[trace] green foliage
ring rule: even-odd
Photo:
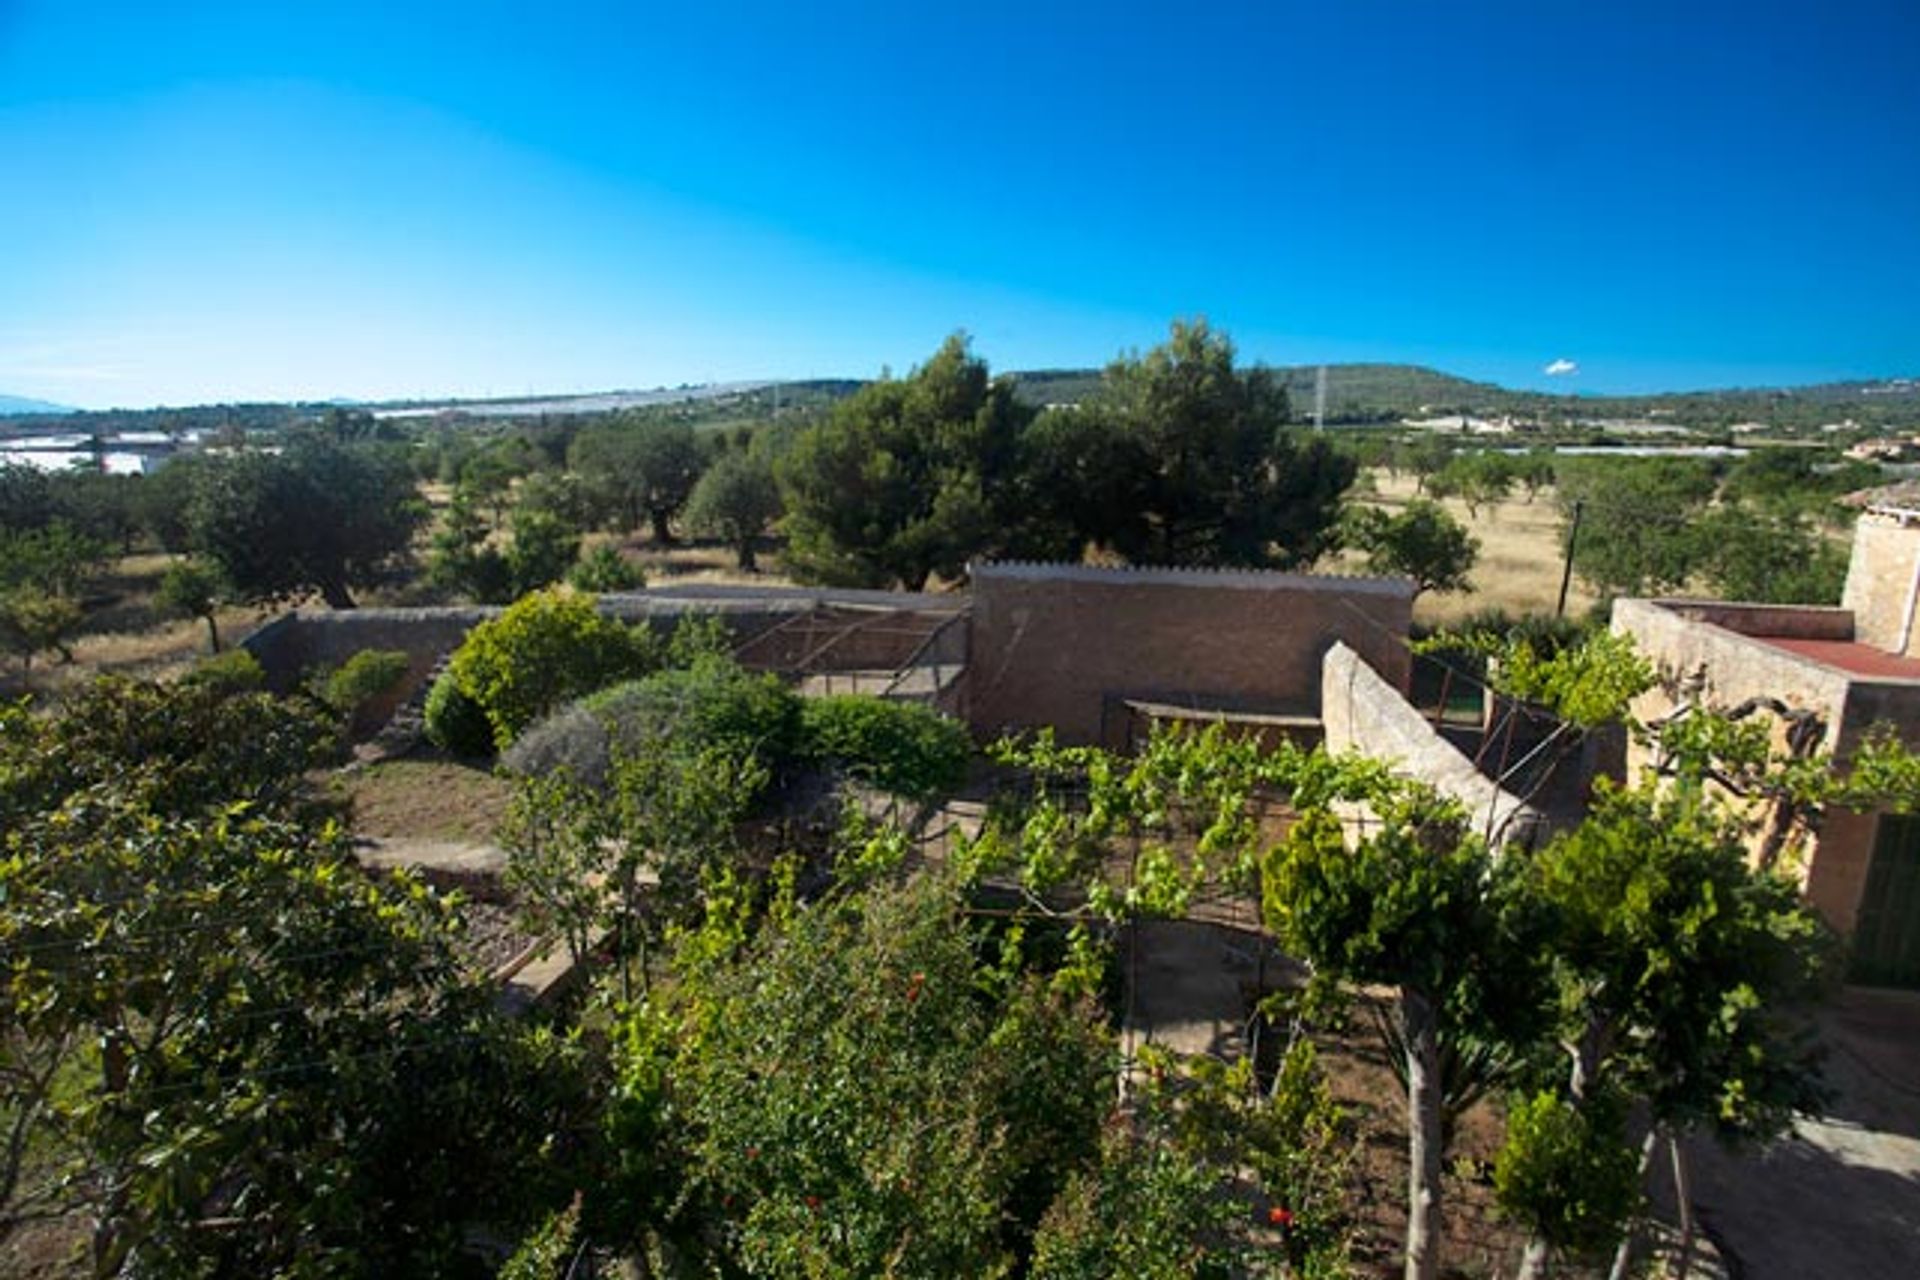
[[[671,522],[685,506],[708,460],[691,427],[635,413],[616,414],[606,425],[583,429],[572,443],[569,462],[588,489],[591,500],[613,526],[624,532],[650,521],[656,543],[672,544]]]
[[[0,828],[56,808],[64,796],[79,802],[90,789],[111,787],[156,814],[192,815],[224,803],[244,803],[258,812],[294,812],[306,795],[305,774],[328,758],[335,745],[332,727],[311,708],[263,694],[234,694],[210,681],[184,681],[170,686],[103,676],[70,697],[58,718],[22,716],[0,722]]]
[[[1342,528],[1342,540],[1366,553],[1369,570],[1375,574],[1405,576],[1414,579],[1416,592],[1452,592],[1472,589],[1468,575],[1478,555],[1479,542],[1435,502],[1416,499],[1395,515],[1374,507],[1351,508]]]
[[[828,420],[801,431],[779,468],[787,509],[788,563],[799,575],[833,585],[921,589],[932,575],[958,579],[969,559],[997,548],[1008,526],[999,503],[1010,498],[1019,436],[1033,412],[1018,403],[1008,379],[990,380],[985,362],[970,355],[965,336],[956,334],[925,364],[905,379],[873,382],[836,406]]]
[[[1179,1150],[1199,1157],[1220,1176],[1238,1178],[1243,1169],[1251,1174],[1258,1199],[1270,1206],[1266,1219],[1292,1274],[1327,1276],[1346,1274],[1352,1224],[1346,1207],[1347,1179],[1358,1145],[1352,1118],[1333,1100],[1311,1039],[1302,1033],[1285,1049],[1270,1089],[1263,1090],[1248,1058],[1231,1063],[1203,1057],[1191,1061],[1183,1078],[1165,1056],[1148,1049],[1142,1057],[1147,1073],[1143,1110],[1170,1130],[1167,1135]]]
[[[211,652],[218,654],[221,648],[215,615],[228,590],[217,569],[201,561],[186,559],[170,564],[161,579],[155,598],[156,607],[170,614],[204,619],[208,627]]]
[[[627,559],[612,543],[599,543],[583,553],[568,575],[568,582],[577,590],[592,594],[627,592],[641,589],[646,586],[645,572],[637,562]]]
[[[957,861],[973,875],[1011,875],[1041,904],[1064,888],[1081,901],[1073,913],[1106,923],[1142,916],[1181,916],[1203,895],[1250,890],[1257,876],[1259,829],[1249,808],[1254,792],[1298,758],[1290,753],[1264,759],[1255,743],[1230,737],[1219,725],[1201,732],[1157,728],[1144,750],[1129,759],[1095,748],[1061,748],[1045,732],[1026,742],[1004,741],[993,749],[995,759],[1027,771],[1032,785],[1025,795],[1009,787],[1001,793],[979,840],[962,850]],[[1129,867],[1112,856],[1122,847],[1139,851]],[[1191,855],[1175,855],[1174,843],[1191,844]]]
[[[723,539],[736,550],[738,567],[748,572],[756,569],[755,542],[783,512],[780,490],[771,461],[755,452],[730,452],[715,460],[692,491],[687,508],[687,522],[696,531]]]
[[[532,1233],[526,1238],[502,1267],[496,1280],[567,1280],[567,1270],[577,1254],[580,1243],[580,1201],[577,1197],[567,1208],[554,1212]]]
[[[393,691],[407,675],[411,660],[403,650],[364,650],[355,654],[337,669],[326,676],[321,688],[321,699],[343,717],[352,718],[367,704]]]
[[[1288,400],[1284,386],[1266,368],[1236,369],[1233,343],[1201,322],[1174,324],[1168,341],[1142,357],[1118,360],[1107,369],[1099,394],[1075,411],[1088,425],[1068,434],[1073,441],[1107,437],[1088,461],[1099,465],[1101,473],[1080,476],[1086,487],[1072,497],[1074,515],[1094,521],[1075,533],[1113,549],[1135,564],[1289,566],[1308,565],[1332,545],[1341,498],[1356,476],[1356,465],[1320,436],[1297,437],[1288,430]],[[1063,476],[1052,476],[1035,485],[1042,497],[1065,489]]]
[[[1717,488],[1713,472],[1706,464],[1688,460],[1600,458],[1562,464],[1558,494],[1563,508],[1582,503],[1582,522],[1574,561],[1576,573],[1602,595],[1646,595],[1682,588],[1695,571],[1699,544],[1690,523],[1705,511]]]
[[[590,599],[563,588],[530,593],[496,617],[474,627],[453,657],[448,672],[461,691],[479,706],[489,722],[496,748],[505,749],[519,732],[542,715],[572,699],[626,678],[645,673],[658,662],[650,633],[599,615]]]
[[[1551,913],[1566,1040],[1583,1048],[1575,1063],[1575,1093],[1597,1080],[1648,1102],[1660,1122],[1707,1125],[1725,1137],[1767,1138],[1783,1130],[1794,1110],[1815,1106],[1820,1098],[1815,1044],[1799,1014],[1817,996],[1832,953],[1826,929],[1787,879],[1753,869],[1737,827],[1698,791],[1661,792],[1649,786],[1627,790],[1601,785],[1588,819],[1538,854],[1529,871],[1535,892]]]
[[[710,1252],[715,1270],[764,1276],[1006,1274],[1059,1189],[1090,1157],[1111,1096],[1112,1042],[1092,1005],[1051,992],[1042,980],[981,962],[953,886],[924,878],[903,888],[779,909],[758,937],[721,951],[690,945],[679,984],[656,1004],[636,1011],[625,1029],[620,1099],[611,1124],[630,1154],[624,1177],[609,1189],[611,1204],[629,1213],[652,1204],[655,1228]],[[665,1187],[687,1188],[678,1208],[660,1205]]]
[[[1504,694],[1547,707],[1565,721],[1588,729],[1625,720],[1633,700],[1653,687],[1656,678],[1651,664],[1639,654],[1630,636],[1596,630],[1576,644],[1542,654],[1527,636],[1510,634],[1495,641],[1494,684]]]
[[[1194,1156],[1151,1138],[1139,1138],[1118,1127],[1105,1140],[1097,1170],[1075,1177],[1051,1207],[1038,1232],[1030,1275],[1036,1280],[1227,1280],[1231,1277],[1284,1276],[1276,1258],[1264,1258],[1235,1243],[1236,1206],[1220,1194],[1218,1171]]]
[[[485,711],[479,702],[463,691],[451,672],[442,672],[429,691],[423,710],[425,734],[433,744],[452,755],[464,758],[479,758],[493,755],[495,748],[492,726]]]
[[[884,791],[919,799],[930,799],[952,791],[964,779],[974,748],[963,724],[923,706],[858,695],[805,699],[801,709],[806,753]]]
[[[1506,498],[1519,476],[1519,471],[1513,459],[1502,453],[1483,451],[1453,453],[1445,464],[1426,481],[1426,492],[1435,499],[1452,495],[1462,500],[1476,518],[1482,509]]]
[[[0,591],[28,589],[39,594],[71,598],[80,595],[101,570],[109,553],[106,545],[82,533],[62,520],[47,525],[14,533],[0,527]]]
[[[1723,599],[1785,604],[1838,605],[1848,567],[1848,550],[1824,533],[1811,517],[1793,512],[1773,512],[1743,505],[1722,505],[1702,516],[1694,531],[1700,545],[1699,572]]]
[[[1623,1110],[1618,1104],[1571,1106],[1551,1091],[1515,1100],[1509,1108],[1507,1136],[1494,1165],[1494,1190],[1502,1211],[1553,1250],[1577,1255],[1600,1254],[1616,1245],[1640,1200],[1639,1156],[1624,1139]]]
[[[333,608],[353,607],[352,590],[378,582],[407,554],[414,532],[426,516],[403,455],[386,446],[340,445],[320,435],[301,435],[289,442],[282,453],[246,452],[207,461],[198,469],[187,518],[194,549],[215,565],[242,598],[265,601],[317,592]]]
[[[757,754],[770,763],[780,763],[794,755],[802,739],[802,702],[775,675],[747,672],[728,658],[702,655],[689,666],[660,671],[641,680],[608,688],[583,700],[583,707],[603,719],[618,750],[632,751],[666,740],[721,748],[740,754]]]
[[[202,659],[182,678],[182,682],[206,688],[224,697],[261,692],[266,686],[265,671],[251,653],[244,649],[235,649]]]
[[[672,668],[601,690],[534,725],[516,741],[504,760],[512,772],[534,776],[563,770],[577,782],[600,791],[609,786],[617,757],[668,749],[716,748],[738,757],[755,756],[771,769],[788,763],[801,742],[801,703],[776,676],[746,672],[726,657],[699,656],[690,667]]]
[[[30,670],[34,655],[43,652],[58,652],[63,662],[71,662],[72,655],[67,642],[75,636],[84,620],[84,612],[75,601],[64,595],[50,593],[36,587],[22,586],[0,593],[0,645],[22,657],[23,669]]]

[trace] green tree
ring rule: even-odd
[[[1699,542],[1691,523],[1708,508],[1717,484],[1709,467],[1690,460],[1593,458],[1574,468],[1563,463],[1558,485],[1560,502],[1570,518],[1574,503],[1581,506],[1581,523],[1574,558],[1575,571],[1602,595],[1643,595],[1682,588],[1698,567]]]
[[[932,574],[958,579],[969,559],[998,547],[1006,526],[996,505],[1015,466],[1019,436],[1033,412],[1019,402],[1010,379],[990,379],[986,363],[970,354],[965,336],[956,334],[923,366],[904,379],[875,381],[837,405],[828,420],[801,431],[780,464],[787,509],[788,564],[809,579],[837,585],[921,589]]]
[[[1079,513],[1097,521],[1083,533],[1138,564],[1292,566],[1309,564],[1332,544],[1342,496],[1356,477],[1356,463],[1319,436],[1298,436],[1288,428],[1290,413],[1284,385],[1266,368],[1236,369],[1232,342],[1202,322],[1174,324],[1169,341],[1140,358],[1120,359],[1107,369],[1099,393],[1079,410],[1117,442],[1099,455],[1105,474],[1096,479],[1098,511],[1088,511],[1088,497],[1073,498]]]
[[[1371,507],[1358,507],[1350,510],[1343,529],[1343,540],[1366,553],[1369,570],[1377,574],[1405,576],[1413,579],[1417,593],[1462,591],[1472,589],[1468,575],[1478,555],[1479,542],[1436,502],[1415,498],[1398,514]]]
[[[1090,1162],[1112,1094],[1112,1042],[1091,1002],[1053,989],[1012,955],[979,944],[954,885],[927,876],[899,888],[836,896],[805,905],[776,903],[765,928],[748,940],[739,917],[722,908],[680,953],[678,983],[629,1019],[613,1128],[628,1139],[621,1174],[608,1190],[630,1220],[651,1205],[652,1228],[707,1254],[716,1271],[762,1276],[1007,1274],[1066,1178]],[[687,1190],[676,1204],[664,1191],[676,1183]]]
[[[1443,1061],[1448,1043],[1473,1035],[1494,1043],[1526,1043],[1539,1010],[1540,956],[1513,859],[1497,859],[1466,826],[1464,812],[1415,784],[1389,780],[1373,765],[1336,769],[1323,789],[1307,785],[1295,792],[1303,813],[1262,869],[1265,917],[1285,946],[1312,965],[1317,982],[1344,981],[1385,985],[1397,991],[1395,1037],[1404,1047],[1409,1152],[1407,1280],[1429,1280],[1438,1273],[1442,1233]],[[1351,842],[1329,804],[1365,802],[1371,815]]]
[[[755,543],[782,513],[781,492],[770,461],[751,452],[732,451],[718,458],[702,477],[691,494],[687,509],[688,522],[696,531],[720,537],[735,549],[738,567],[747,572],[757,571]]]
[[[217,654],[221,647],[216,615],[224,599],[226,588],[217,570],[205,562],[189,559],[172,563],[163,575],[155,596],[155,604],[167,613],[203,619],[207,626],[211,652]]]
[[[1810,517],[1785,510],[1722,504],[1699,518],[1693,531],[1699,545],[1699,572],[1723,598],[1767,603],[1837,605],[1840,600],[1848,566],[1848,550],[1825,534]]]
[[[31,676],[33,655],[43,652],[59,653],[62,662],[72,662],[72,653],[68,643],[77,633],[84,620],[84,614],[79,605],[67,596],[47,592],[31,585],[0,592],[0,643],[20,657],[24,674]]]
[[[628,413],[616,416],[609,424],[582,430],[570,446],[569,462],[617,528],[624,533],[650,521],[654,542],[667,547],[674,542],[671,524],[685,506],[708,460],[691,426]]]
[[[482,709],[492,727],[496,746],[503,749],[528,725],[546,713],[593,690],[647,673],[659,663],[648,633],[599,614],[590,599],[563,587],[527,594],[499,616],[477,625],[454,653],[448,671],[456,687]]]
[[[293,439],[280,454],[246,452],[207,463],[197,481],[188,519],[195,551],[214,564],[242,598],[268,600],[316,592],[333,608],[353,608],[352,590],[380,581],[407,553],[413,534],[426,515],[402,455],[373,446],[343,446],[310,434]]]

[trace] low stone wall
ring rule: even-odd
[[[1321,716],[1328,750],[1335,753],[1353,751],[1393,764],[1397,771],[1429,784],[1464,805],[1478,828],[1496,844],[1519,843],[1531,846],[1546,836],[1546,818],[1479,772],[1470,759],[1444,738],[1408,700],[1351,648],[1336,641],[1322,662]]]

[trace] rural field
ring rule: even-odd
[[[1443,625],[1481,610],[1498,608],[1512,614],[1553,612],[1562,576],[1561,514],[1549,488],[1529,500],[1515,496],[1484,506],[1476,517],[1464,501],[1450,497],[1441,504],[1479,540],[1479,557],[1472,574],[1473,591],[1447,594],[1425,593],[1416,601],[1415,620],[1426,625]],[[1397,512],[1415,496],[1415,478],[1375,469],[1366,473],[1374,491],[1355,493],[1355,500]],[[1597,598],[1575,576],[1568,595],[1567,613],[1578,618],[1593,607]],[[1363,561],[1352,553],[1341,553],[1327,567],[1343,572],[1365,572]]]

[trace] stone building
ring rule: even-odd
[[[1908,747],[1920,750],[1920,630],[1914,617],[1920,604],[1920,490],[1899,487],[1863,494],[1842,605],[1838,609],[1675,599],[1621,600],[1614,605],[1612,629],[1631,635],[1660,674],[1661,683],[1634,708],[1642,720],[1655,720],[1687,702],[1728,710],[1758,698],[1782,703],[1806,725],[1809,743],[1844,764],[1875,725],[1889,726]],[[1920,816],[1834,812],[1826,815],[1809,849],[1801,851],[1796,865],[1808,899],[1851,942],[1853,978],[1862,982],[1920,986]],[[1635,769],[1646,762],[1645,747],[1635,747],[1628,764]],[[1776,738],[1784,744],[1786,723],[1776,719]]]

